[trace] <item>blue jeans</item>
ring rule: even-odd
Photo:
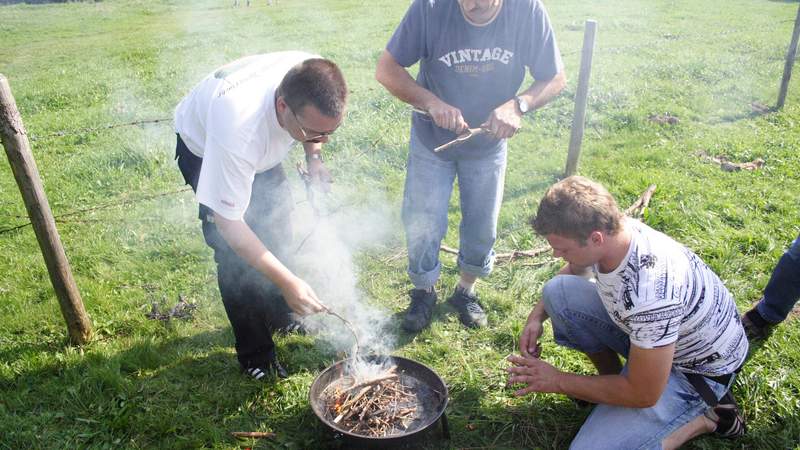
[[[648,408],[632,408],[600,404],[595,407],[572,442],[571,449],[662,449],[661,441],[685,424],[704,413],[708,407],[683,373],[673,368],[664,391],[656,404]],[[627,358],[630,347],[629,337],[613,323],[602,303],[594,284],[581,277],[569,275],[558,275],[545,285],[542,296],[546,310],[552,322],[554,338],[558,344],[587,353],[595,353],[610,349]],[[707,383],[719,399],[729,388],[734,376],[727,386],[707,379]],[[626,365],[622,373],[628,371]]]
[[[797,237],[787,251],[783,255],[776,266],[764,291],[763,297],[756,307],[758,312],[768,323],[779,323],[786,319],[788,315],[800,297],[800,236]]]
[[[439,247],[448,229],[448,208],[454,181],[457,176],[458,180],[462,218],[459,229],[460,239],[458,265],[462,271],[480,277],[488,275],[493,267],[497,220],[502,200],[507,154],[505,140],[497,147],[488,149],[484,157],[449,160],[441,158],[419,140],[412,129],[408,160],[402,214],[406,235],[409,262],[408,273],[414,286],[421,289],[433,286],[440,276]]]

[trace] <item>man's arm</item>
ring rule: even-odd
[[[525,357],[532,357],[539,358],[541,350],[538,341],[543,332],[543,324],[549,317],[545,309],[544,302],[539,300],[527,318],[526,324],[520,336],[520,352]],[[580,267],[567,263],[556,275],[573,275],[586,277],[589,267]]]
[[[301,279],[296,276],[269,251],[245,222],[241,220],[229,220],[214,212],[214,221],[223,238],[234,251],[239,256],[273,282],[280,288],[289,307],[298,314],[304,315],[322,311],[326,308],[320,303],[311,287]]]
[[[379,58],[376,70],[376,80],[381,84],[393,95],[402,101],[427,112],[437,126],[459,133],[463,132],[468,126],[459,109],[447,104],[430,91],[418,85],[405,68],[398,64],[389,51],[384,50]]]
[[[518,95],[520,97],[527,102],[531,110],[539,109],[548,103],[560,93],[566,86],[566,78],[565,73],[562,69],[556,76],[549,80],[535,80],[530,87]]]
[[[635,408],[645,408],[655,405],[665,389],[672,365],[675,343],[654,349],[645,349],[631,345],[627,373],[616,375],[606,375],[586,376],[562,372],[540,359],[510,356],[509,360],[517,366],[509,368],[511,375],[509,383],[525,383],[529,386],[515,392],[516,395],[524,395],[533,392],[561,393],[584,400],[597,403]]]
[[[483,125],[488,131],[498,139],[512,137],[520,127],[522,114],[517,104],[516,99],[512,98],[495,109]],[[548,80],[535,80],[530,87],[517,96],[524,100],[529,106],[530,110],[539,109],[556,97],[566,86],[566,78],[563,70]]]

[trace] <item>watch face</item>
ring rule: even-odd
[[[528,105],[526,101],[519,97],[516,98],[518,106],[520,110],[523,114],[528,112]]]

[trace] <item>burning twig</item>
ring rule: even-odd
[[[396,366],[382,375],[342,389],[341,382],[344,378],[334,382],[328,387],[335,387],[331,390],[326,389],[323,394],[330,417],[334,417],[333,422],[345,431],[373,437],[387,436],[407,430],[411,423],[418,418],[418,414],[421,410],[415,393],[406,385],[403,376],[395,373]]]
[[[384,376],[370,380],[359,383],[348,389],[350,391],[366,386],[379,385],[385,381],[394,380],[398,379],[400,377],[396,374],[390,374],[385,376]]]

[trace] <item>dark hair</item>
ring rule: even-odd
[[[619,209],[616,202],[609,192],[600,184],[580,176],[571,176],[555,184],[549,188],[540,202],[536,216],[530,219],[530,223],[536,233],[542,236],[554,234],[577,240],[583,245],[591,233],[598,230],[613,235],[621,230],[624,215]]]
[[[330,60],[319,58],[312,58],[295,65],[283,78],[278,91],[292,111],[299,113],[302,108],[309,104],[315,107],[323,114],[329,117],[339,117],[344,111],[348,93],[346,83],[342,74],[337,65]]]

